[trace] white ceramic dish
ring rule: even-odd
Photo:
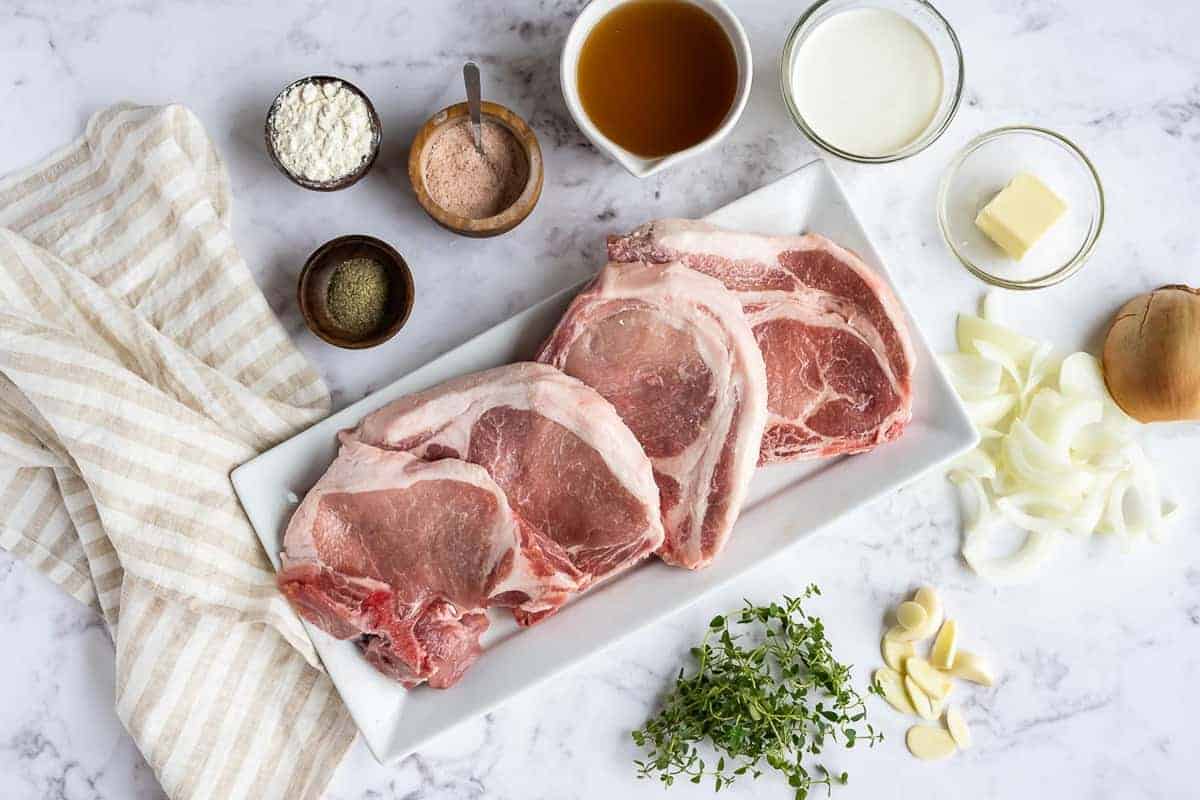
[[[914,418],[902,439],[867,455],[775,466],[758,471],[729,546],[709,569],[693,573],[652,560],[576,599],[557,615],[530,629],[519,630],[509,615],[497,613],[483,641],[486,651],[455,688],[443,691],[422,687],[408,692],[373,670],[350,642],[337,641],[310,625],[307,630],[373,754],[382,762],[394,762],[457,723],[478,716],[625,637],[684,608],[698,598],[785,551],[844,514],[895,489],[975,446],[977,437],[964,410],[910,316],[916,360]],[[384,403],[459,375],[530,357],[579,287],[573,287],[519,314],[239,467],[231,476],[241,502],[276,567],[284,529],[299,497],[317,480],[335,455],[335,433]],[[708,216],[708,220],[732,228],[778,234],[815,230],[854,250],[886,277],[878,255],[849,207],[832,173],[822,161],[814,162]],[[800,584],[821,576],[802,576]]]
[[[592,144],[638,178],[648,177],[707,150],[724,139],[738,122],[750,95],[753,73],[752,54],[748,37],[739,20],[722,0],[686,0],[708,12],[721,26],[733,47],[738,67],[738,81],[733,103],[722,125],[707,138],[690,148],[658,158],[645,158],[622,148],[607,137],[593,124],[582,106],[576,80],[580,51],[589,34],[599,20],[616,7],[632,0],[592,0],[580,13],[573,24],[564,43],[560,64],[560,82],[566,105],[576,124]]]

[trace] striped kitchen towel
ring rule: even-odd
[[[102,615],[116,651],[115,703],[120,718],[172,798],[317,798],[355,734],[353,725],[298,620],[275,588],[274,573],[228,481],[231,468],[327,414],[330,401],[322,381],[295,349],[268,307],[231,238],[229,178],[198,119],[184,106],[139,107],[123,103],[94,115],[81,138],[35,166],[0,182],[0,544]]]

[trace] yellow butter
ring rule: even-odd
[[[1061,217],[1067,208],[1065,202],[1033,174],[1020,173],[977,214],[975,223],[987,236],[1013,258],[1019,260]]]

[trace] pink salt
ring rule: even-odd
[[[475,149],[472,129],[468,119],[440,128],[428,146],[424,161],[424,175],[426,187],[435,204],[450,212],[473,220],[497,215],[513,204],[523,191],[528,180],[529,168],[525,154],[519,141],[506,127],[485,117],[482,123],[483,155]]]

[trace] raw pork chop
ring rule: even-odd
[[[768,379],[769,417],[763,437],[759,464],[866,451],[899,437],[911,417],[914,356],[901,308],[887,284],[854,254],[820,235],[774,237],[727,231],[700,221],[662,220],[646,224],[627,236],[609,238],[609,257],[615,261],[681,261],[693,269],[716,278],[739,295],[764,358]]]
[[[663,531],[658,512],[658,493],[648,458],[610,403],[586,385],[544,364],[520,363],[468,375],[400,399],[367,416],[352,435],[369,444],[411,452],[422,459],[459,458],[482,466],[505,492],[514,510],[539,534],[558,544],[581,574],[580,588],[631,566],[655,550],[662,542]],[[520,608],[513,610],[520,624],[531,624],[554,610],[532,611]]]
[[[278,585],[301,615],[338,639],[356,638],[367,659],[383,673],[409,687],[425,682],[442,689],[455,683],[481,652],[478,639],[489,623],[483,609],[492,605],[511,606],[523,613],[546,613],[561,605],[578,586],[580,576],[558,547],[543,540],[513,512],[503,492],[481,467],[453,458],[426,463],[405,452],[380,450],[351,440],[296,510],[286,532]]]
[[[766,415],[766,376],[762,358],[736,297],[715,280],[676,264],[611,264],[573,302],[537,357],[588,384],[613,403],[652,461],[660,492],[666,539],[658,554],[667,562],[691,568],[705,567],[724,546],[743,501],[754,470]]]

